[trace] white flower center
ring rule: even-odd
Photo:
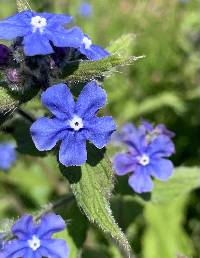
[[[92,42],[89,38],[85,37],[84,37],[82,42],[83,42],[84,45],[86,49],[89,49],[91,47],[92,43]]]
[[[143,155],[139,157],[139,164],[143,166],[145,166],[149,164],[150,162],[150,158],[145,154],[143,154]]]
[[[40,239],[34,235],[33,236],[31,240],[28,240],[28,244],[30,248],[34,251],[36,251],[40,246]]]
[[[76,131],[78,131],[83,128],[83,120],[79,117],[75,115],[72,120],[69,121],[70,127]]]
[[[33,25],[33,32],[34,32],[38,31],[36,30],[39,29],[41,33],[45,30],[44,29],[47,25],[47,20],[44,18],[40,16],[34,16],[36,17],[32,17],[31,22],[32,27]]]

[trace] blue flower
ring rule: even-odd
[[[92,44],[92,40],[86,35],[84,35],[81,45],[79,49],[82,54],[86,56],[89,60],[93,60],[94,61],[99,60],[105,57],[110,55],[109,52],[108,52],[99,46],[94,45]]]
[[[16,222],[12,228],[12,232],[16,239],[9,241],[5,244],[3,249],[0,254],[0,258],[41,258],[45,257],[50,258],[67,258],[69,254],[69,251],[65,241],[60,239],[53,239],[52,236],[55,233],[64,230],[65,226],[65,222],[60,216],[53,214],[50,214],[43,216],[39,224],[37,224],[33,221],[33,217],[30,215],[25,215],[20,219]]]
[[[68,88],[65,84],[61,84],[55,85],[47,89],[42,95],[42,102],[51,112],[55,116],[51,119],[43,117],[37,120],[31,127],[31,135],[37,149],[41,151],[50,150],[55,146],[58,141],[61,141],[61,144],[59,154],[59,161],[66,166],[79,166],[86,162],[87,158],[86,145],[86,140],[88,140],[94,144],[98,148],[103,148],[108,142],[112,133],[117,128],[112,118],[113,117],[97,117],[96,114],[99,109],[105,105],[106,101],[106,92],[94,81],[87,84],[83,89],[78,98],[76,104],[74,101],[73,96]]]
[[[13,164],[16,160],[16,153],[15,148],[12,144],[6,143],[2,143],[4,144],[0,144],[0,170],[4,170],[5,171],[9,169]]]
[[[9,40],[16,39],[18,36],[23,38],[24,51],[27,56],[42,55],[53,53],[54,51],[50,42],[57,47],[72,47],[77,48],[80,46],[83,36],[83,35],[80,29],[76,27],[71,29],[65,29],[63,24],[71,23],[72,17],[64,15],[59,14],[41,13],[37,13],[29,10],[27,11],[23,11],[0,22],[0,38],[5,40]]]
[[[92,13],[92,5],[86,2],[85,2],[81,3],[81,5],[79,6],[79,10],[78,11],[81,16],[85,17],[89,17]]]
[[[172,155],[175,150],[174,145],[170,139],[170,138],[164,135],[160,135],[156,138],[151,141],[149,141],[143,133],[139,130],[137,130],[126,139],[126,143],[128,147],[128,153],[123,153],[117,154],[114,158],[113,163],[116,174],[120,176],[131,173],[129,180],[129,184],[135,192],[139,193],[146,192],[150,192],[153,187],[153,183],[151,177],[154,177],[160,180],[165,181],[171,176],[173,169],[173,165],[171,161],[166,158]]]

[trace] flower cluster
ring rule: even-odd
[[[1,143],[0,146],[0,170],[6,171],[12,166],[16,159],[16,153],[15,148],[12,144],[8,143]]]
[[[12,40],[21,39],[16,42],[22,42],[20,43],[24,48],[25,56],[46,55],[54,53],[54,47],[63,48],[74,48],[89,59],[92,60],[97,60],[109,55],[109,53],[100,47],[95,47],[92,42],[78,27],[66,28],[65,25],[69,25],[72,21],[72,17],[70,16],[59,14],[42,13],[38,13],[28,10],[19,13],[4,20],[0,21],[0,39],[7,40]]]
[[[41,99],[44,106],[48,108],[53,115],[53,118],[49,119],[44,117],[37,120],[31,127],[31,134],[37,149],[41,151],[50,150],[55,146],[58,141],[61,141],[59,156],[59,161],[66,166],[76,166],[81,165],[86,162],[87,157],[86,146],[86,141],[89,140],[98,148],[103,148],[108,142],[112,133],[117,128],[112,118],[113,117],[97,117],[96,114],[99,109],[105,105],[106,101],[106,92],[94,81],[87,84],[83,89],[75,103],[73,96],[68,87],[64,84],[55,85],[47,89],[42,95]]]
[[[143,121],[140,127],[138,128],[131,124],[128,124],[123,127],[120,133],[118,133],[114,136],[114,140],[119,143],[119,142],[125,144],[128,150],[126,153],[121,153],[116,155],[113,160],[113,165],[117,175],[122,176],[126,174],[130,174],[129,180],[129,184],[135,192],[140,193],[146,192],[150,192],[153,187],[153,183],[151,177],[154,177],[160,180],[165,181],[171,176],[173,169],[173,165],[171,161],[166,158],[170,157],[175,151],[175,147],[171,139],[174,135],[172,132],[168,131],[164,125],[159,125],[154,128],[149,122]]]
[[[65,222],[60,216],[53,214],[48,214],[42,217],[39,224],[34,222],[32,215],[25,215],[21,218],[13,225],[12,229],[13,237],[15,239],[6,242],[0,252],[0,258],[27,258],[31,257],[40,258],[47,257],[45,258],[50,258],[54,257],[59,258],[67,258],[69,254],[69,251],[65,241],[60,239],[53,239],[52,236],[55,233],[64,230],[65,226]]]

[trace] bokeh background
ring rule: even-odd
[[[173,158],[174,165],[199,166],[199,65],[200,28],[199,23],[199,4],[197,0],[98,0],[88,1],[92,7],[91,15],[85,17],[80,15],[79,8],[82,1],[78,0],[31,0],[31,5],[34,10],[67,13],[75,17],[75,23],[83,29],[92,38],[94,43],[107,47],[114,40],[127,33],[133,34],[134,40],[128,51],[133,55],[145,55],[145,58],[105,79],[105,88],[108,93],[108,104],[106,112],[112,114],[119,126],[127,122],[139,123],[143,117],[154,123],[164,123],[171,130],[175,132],[176,153]],[[134,193],[128,190],[128,185],[123,182],[123,189],[117,189],[121,179],[117,179],[112,202],[115,217],[119,224],[126,233],[138,258],[180,258],[189,257],[196,258],[200,257],[199,243],[200,221],[199,223],[200,208],[199,197],[200,191],[196,190],[160,205],[149,204],[145,205],[130,198]],[[59,172],[53,154],[42,158],[38,156],[36,151],[30,150],[31,142],[26,136],[22,137],[21,132],[28,129],[28,125],[16,120],[14,139],[9,133],[0,135],[1,141],[7,140],[17,142],[19,149],[17,162],[8,174],[0,173],[0,219],[15,218],[26,212],[34,213],[42,206],[65,194],[69,189]],[[62,237],[66,238],[72,251],[71,257],[96,258],[118,258],[122,257],[111,240],[106,237],[95,227],[89,224],[74,202],[70,202],[67,207],[58,210],[68,222],[68,231],[62,233]],[[0,0],[0,19],[16,13],[16,5],[14,0]],[[40,113],[39,99],[24,105],[24,109]],[[3,221],[4,225],[10,221]],[[34,153],[34,157],[28,155]],[[124,193],[123,197],[118,194]]]

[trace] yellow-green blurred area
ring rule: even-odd
[[[104,87],[108,94],[108,104],[106,112],[112,115],[120,126],[127,122],[139,123],[142,117],[156,124],[163,123],[171,130],[175,132],[176,153],[173,158],[175,166],[183,166],[195,167],[199,166],[199,52],[200,38],[199,15],[199,4],[197,0],[98,0],[88,1],[92,7],[92,14],[88,17],[83,17],[77,12],[82,1],[78,0],[35,0],[30,2],[33,10],[70,14],[75,17],[74,23],[79,26],[92,38],[93,42],[106,48],[115,40],[121,36],[128,33],[132,34],[133,41],[127,52],[136,56],[144,55],[146,57],[124,68],[105,79]],[[112,202],[115,217],[121,228],[125,231],[137,258],[199,258],[199,233],[200,229],[199,214],[199,189],[162,203],[142,203],[132,199],[133,191],[119,197],[115,190]],[[40,207],[66,193],[69,189],[59,172],[55,155],[39,157],[35,152],[34,156],[18,154],[18,159],[13,169],[7,174],[0,173],[0,218],[15,218],[27,212],[36,212]],[[80,257],[87,258],[118,258],[123,257],[116,248],[113,242],[97,229],[88,223],[84,216],[72,202],[68,207],[60,210],[65,219],[69,220],[69,231],[63,232],[62,237],[66,238],[72,251],[70,258]],[[0,0],[0,19],[16,13],[16,5],[14,0]],[[20,141],[23,146],[29,147],[30,140],[25,137]],[[36,104],[31,102],[23,107],[29,109]],[[9,136],[1,136],[6,140],[14,140]],[[123,187],[128,187],[127,177]],[[190,169],[185,171],[190,174]],[[169,184],[165,183],[167,189]]]

